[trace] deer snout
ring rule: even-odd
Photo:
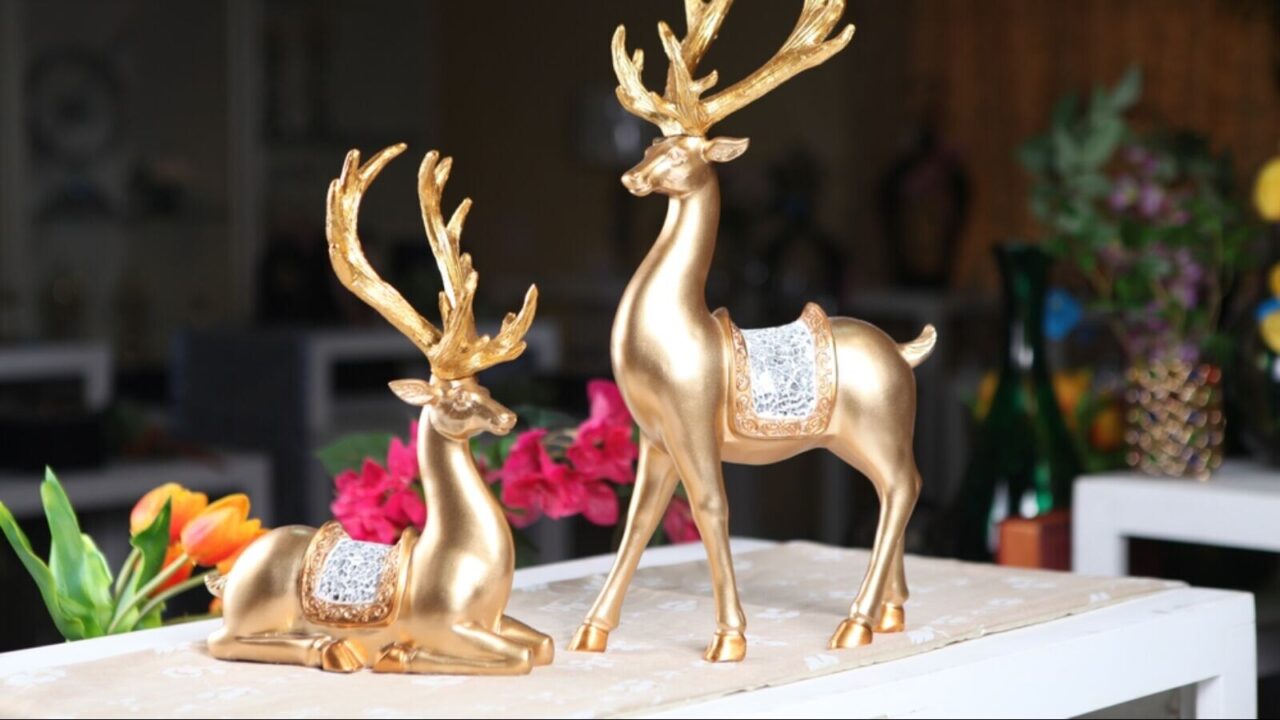
[[[517,422],[517,416],[512,411],[504,411],[495,415],[493,420],[494,434],[499,435],[505,435],[511,431]]]
[[[629,171],[622,176],[622,183],[626,189],[634,195],[641,197],[645,196],[651,193],[653,189],[651,185],[642,173],[634,171]]]

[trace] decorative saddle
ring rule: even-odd
[[[376,625],[388,623],[394,619],[399,603],[402,574],[418,535],[407,529],[395,545],[357,541],[350,538],[338,522],[328,522],[316,531],[308,548],[299,580],[304,613],[309,622],[332,625]]]
[[[786,325],[760,329],[741,329],[732,323],[726,310],[722,308],[715,313],[730,339],[733,356],[731,378],[732,407],[731,422],[733,429],[743,437],[778,439],[818,435],[825,431],[832,415],[836,397],[836,368],[834,342],[829,319],[819,306],[810,302],[796,321]]]

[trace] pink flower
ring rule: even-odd
[[[583,483],[583,501],[582,514],[591,523],[602,526],[613,526],[618,522],[619,510],[618,498],[613,488],[603,481],[596,480]]]
[[[632,425],[632,418],[618,387],[613,381],[601,379],[588,381],[587,388],[587,393],[590,405],[590,414],[589,421],[597,420],[609,425],[628,426]]]
[[[409,428],[408,443],[404,442],[398,437],[393,437],[390,443],[387,454],[387,468],[391,474],[405,478],[416,478],[420,475],[416,448],[418,432],[418,421],[412,421]]]
[[[663,520],[663,527],[669,541],[673,544],[687,543],[699,540],[700,535],[694,522],[688,501],[680,497],[673,497],[669,505]]]
[[[337,496],[331,506],[334,516],[342,525],[350,537],[357,540],[389,544],[395,542],[404,526],[396,524],[382,508],[390,489],[395,490],[396,480],[382,466],[372,460],[366,460],[360,472],[348,469],[335,478]]]
[[[547,431],[540,428],[521,433],[512,447],[501,470],[503,503],[509,507],[523,512],[509,515],[512,524],[518,527],[525,527],[537,520],[544,514],[556,520],[581,512],[585,504],[586,490],[582,476],[570,467],[556,463],[547,453],[542,443]]]
[[[633,464],[638,454],[638,449],[632,438],[632,427],[629,423],[625,425],[607,425],[600,419],[590,419],[579,426],[574,440],[565,453],[577,470],[585,476],[595,479],[606,479],[621,484],[634,483],[635,477]]]
[[[591,409],[590,417],[578,427],[575,438],[565,453],[577,471],[592,479],[606,479],[623,485],[635,482],[633,463],[638,455],[638,449],[632,439],[633,421],[616,384],[607,380],[593,380],[588,383],[587,391]]]

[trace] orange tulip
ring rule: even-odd
[[[130,527],[131,535],[136,535],[151,525],[163,507],[166,500],[171,501],[170,528],[170,542],[176,542],[188,522],[204,510],[208,504],[208,497],[203,493],[193,492],[176,483],[166,483],[145,494],[134,507],[130,516]]]
[[[248,497],[243,494],[236,494],[225,497],[210,505],[183,528],[181,535],[182,546],[187,554],[201,566],[213,567],[234,556],[261,534],[261,521],[257,519],[249,520],[248,516],[250,505]]]
[[[153,595],[172,587],[190,578],[195,564],[188,559],[155,591]],[[183,553],[183,547],[176,543],[170,545],[167,549],[162,568],[166,568],[178,559]]]
[[[228,575],[245,550],[252,545],[255,540],[268,532],[260,528],[255,535],[243,545],[230,557],[219,562],[216,567],[220,575]]]
[[[214,597],[210,603],[208,610],[208,614],[215,616],[221,616],[223,609],[223,603],[221,598]]]

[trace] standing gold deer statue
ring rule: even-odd
[[[395,546],[352,541],[335,522],[317,529],[295,526],[276,529],[251,545],[228,576],[211,581],[210,589],[224,598],[224,624],[207,641],[211,655],[224,659],[298,664],[347,673],[368,666],[378,673],[522,674],[553,659],[552,639],[505,615],[514,569],[514,542],[505,516],[473,462],[468,439],[484,431],[504,436],[517,423],[515,414],[491,398],[474,377],[481,370],[517,358],[525,348],[523,338],[535,315],[537,292],[531,285],[519,314],[508,314],[494,338],[477,334],[471,307],[478,280],[469,256],[458,247],[470,200],[464,200],[446,224],[441,214],[440,199],[452,162],[428,152],[419,170],[419,194],[425,228],[444,283],[440,301],[443,332],[424,319],[368,264],[356,228],[361,197],[386,164],[406,148],[399,144],[381,151],[361,166],[359,153],[352,150],[328,194],[327,232],[332,266],[343,284],[399,329],[427,356],[432,372],[431,380],[398,380],[390,386],[403,401],[422,407],[417,455],[430,518],[421,537],[407,529]]]
[[[830,648],[847,648],[872,642],[873,633],[903,630],[908,591],[903,566],[903,534],[922,482],[912,456],[916,384],[912,369],[929,357],[937,337],[931,325],[916,340],[899,346],[875,326],[850,318],[829,318],[811,303],[795,323],[773,329],[739,330],[724,309],[711,313],[705,302],[705,286],[714,251],[719,211],[719,191],[714,164],[734,160],[747,149],[748,140],[706,136],[713,124],[843,49],[853,36],[852,25],[828,40],[844,9],[844,0],[806,0],[795,28],[774,57],[743,80],[708,98],[700,97],[718,81],[715,71],[695,80],[696,68],[718,31],[732,0],[686,0],[687,35],[679,40],[665,22],[658,25],[669,67],[664,95],[647,90],[642,82],[643,52],[627,57],[624,27],[618,26],[611,45],[619,100],[628,111],[658,125],[664,133],[621,181],[637,197],[659,192],[669,197],[668,214],[659,236],[625,290],[613,325],[611,347],[614,375],[642,434],[636,483],[621,546],[607,581],[569,647],[577,651],[604,651],[610,631],[618,625],[622,601],[642,553],[674,491],[677,476],[683,483],[709,560],[718,626],[704,656],[709,661],[739,661],[746,653],[745,625],[731,559],[722,461],[756,465],[774,463],[813,448],[826,448],[871,479],[882,503],[879,526],[866,577],[848,615],[830,640]]]

